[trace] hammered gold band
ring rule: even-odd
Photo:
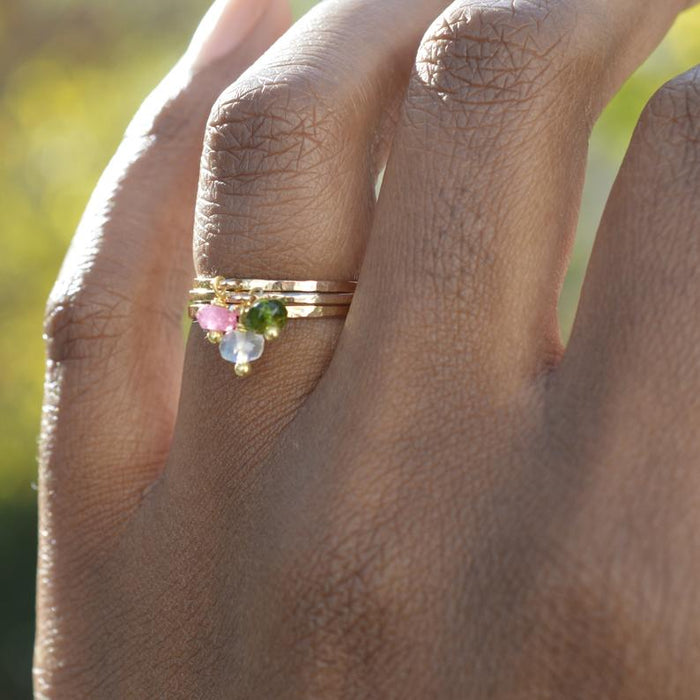
[[[346,317],[349,310],[349,305],[326,305],[322,306],[314,305],[287,305],[287,319],[300,319],[330,317]],[[208,305],[204,303],[189,304],[188,313],[190,320],[196,320],[199,310]]]
[[[285,292],[256,290],[249,292],[242,291],[217,293],[211,290],[201,288],[190,290],[190,303],[209,303],[218,298],[229,304],[236,304],[245,303],[253,294],[256,298],[277,299],[289,306],[297,304],[322,306],[331,305],[350,305],[354,294],[348,293],[311,293],[295,291]]]
[[[352,294],[356,291],[357,282],[353,281],[340,282],[336,281],[294,280],[270,280],[243,278],[207,277],[195,277],[195,284],[200,288],[210,291],[214,290],[216,284],[221,291],[248,291],[257,290],[269,292],[346,293]]]

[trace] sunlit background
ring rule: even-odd
[[[34,583],[36,438],[40,412],[43,354],[41,330],[43,304],[90,191],[137,105],[187,45],[189,35],[209,3],[205,0],[1,0],[0,11],[0,309],[0,700],[30,697],[30,677]],[[562,326],[568,334],[597,223],[607,194],[637,118],[648,97],[666,80],[700,62],[700,8],[684,14],[658,52],[634,77],[604,115],[594,134],[580,233],[561,304]],[[297,16],[314,4],[312,0],[293,2]]]

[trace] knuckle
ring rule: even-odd
[[[343,88],[326,69],[314,66],[307,62],[283,70],[278,67],[235,83],[219,97],[210,115],[206,130],[195,216],[195,254],[199,264],[205,267],[220,267],[223,261],[236,258],[237,264],[264,276],[271,274],[267,264],[276,269],[282,257],[288,270],[306,270],[308,253],[319,240],[313,235],[306,233],[302,245],[299,237],[289,233],[290,218],[312,232],[319,207],[334,191],[339,160],[351,157],[347,140],[342,137],[349,111],[343,108]]]
[[[555,80],[573,57],[571,49],[575,17],[568,3],[545,0],[529,0],[517,4],[509,0],[490,2],[483,0],[470,0],[448,10],[428,32],[421,45],[417,62],[417,80],[443,102],[451,100],[472,105],[516,104],[529,101]]]
[[[657,141],[662,137],[661,145],[664,149],[671,148],[674,152],[679,149],[684,152],[690,151],[698,154],[698,145],[700,141],[700,66],[674,79],[664,85],[652,98],[645,109],[640,121],[640,127],[643,133],[652,136]]]
[[[105,341],[119,339],[124,324],[120,320],[127,321],[123,300],[114,295],[106,294],[87,294],[84,289],[73,292],[50,297],[46,308],[43,327],[48,359],[54,362],[64,362],[96,357],[104,357],[111,343]]]
[[[376,528],[365,525],[352,526],[334,538],[325,537],[320,546],[296,561],[285,571],[284,608],[290,612],[282,624],[289,637],[283,640],[284,648],[293,650],[300,668],[319,695],[324,695],[339,683],[354,685],[359,691],[374,682],[372,677],[385,654],[401,642],[389,631],[395,628],[400,607],[406,604],[405,575],[395,571],[393,548]]]
[[[272,172],[277,176],[293,176],[302,170],[312,170],[327,159],[325,144],[333,142],[326,136],[335,130],[336,122],[319,85],[323,80],[322,75],[316,80],[317,71],[305,68],[290,74],[268,80],[257,78],[253,81],[234,85],[220,96],[211,113],[206,132],[204,167],[219,184],[225,187],[228,182],[238,193]]]

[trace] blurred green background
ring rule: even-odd
[[[196,23],[208,5],[207,0],[41,0],[2,0],[0,11],[0,339],[0,699],[30,698],[30,677],[36,526],[35,457],[41,398],[43,351],[41,329],[44,302],[88,195],[137,105],[183,50]],[[607,194],[637,118],[646,100],[664,81],[700,62],[700,8],[684,14],[657,53],[639,70],[604,115],[594,133],[579,237],[560,307],[564,332],[568,334],[597,223]],[[315,3],[299,0],[293,3],[297,16]]]

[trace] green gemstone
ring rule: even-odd
[[[262,334],[268,328],[275,327],[280,329],[284,327],[287,321],[287,310],[285,305],[282,301],[274,300],[263,300],[256,303],[247,311],[242,321],[246,329]]]

